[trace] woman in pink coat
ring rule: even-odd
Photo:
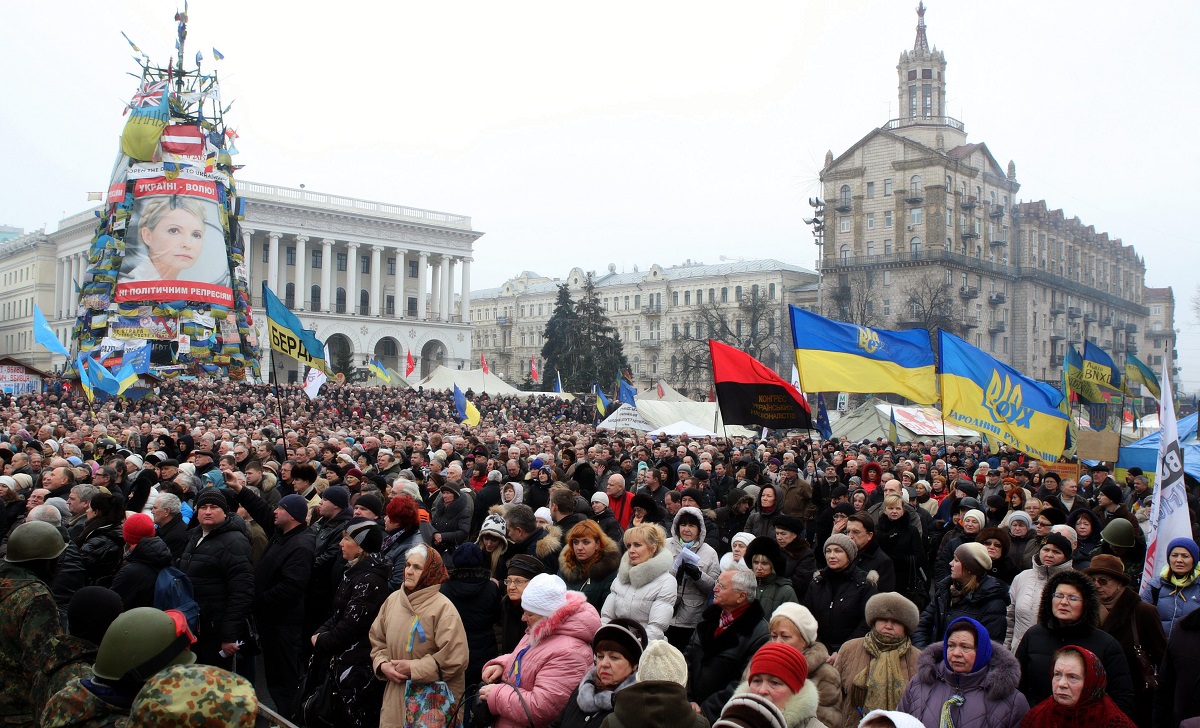
[[[527,631],[513,652],[488,662],[481,673],[486,684],[480,689],[480,698],[496,718],[495,728],[546,728],[564,709],[573,691],[593,664],[591,641],[600,626],[600,617],[581,592],[567,592],[565,583],[557,576],[541,573],[528,583],[521,599]]]

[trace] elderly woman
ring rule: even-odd
[[[873,710],[894,710],[900,702],[909,679],[915,674],[921,651],[911,644],[910,636],[917,627],[919,615],[916,605],[899,594],[887,593],[872,596],[866,606],[866,620],[871,626],[867,636],[848,641],[839,653],[836,664],[842,688],[843,697],[841,711],[844,727],[851,728],[857,725],[860,718]]]
[[[785,603],[776,608],[770,618],[770,641],[791,645],[802,653],[808,666],[807,681],[816,687],[818,696],[817,719],[830,728],[842,725],[841,707],[842,699],[840,678],[836,669],[828,660],[829,652],[817,637],[818,628],[816,620],[808,609],[795,603]]]
[[[1121,646],[1131,671],[1134,690],[1135,713],[1131,717],[1140,725],[1151,725],[1155,691],[1148,689],[1146,681],[1148,677],[1142,666],[1139,650],[1150,665],[1159,666],[1162,662],[1167,650],[1167,638],[1154,605],[1141,601],[1130,586],[1131,580],[1124,571],[1121,560],[1111,555],[1101,554],[1094,557],[1085,573],[1093,578],[1100,604],[1100,628],[1115,638]]]
[[[731,551],[721,556],[719,563],[721,570],[728,570],[744,564],[744,554],[748,546],[755,538],[754,534],[742,531],[735,534],[731,540]]]
[[[709,597],[720,573],[719,560],[715,550],[705,542],[706,532],[703,513],[696,507],[683,507],[675,515],[672,526],[672,536],[667,542],[667,547],[674,557],[671,570],[677,582],[676,608],[666,635],[668,640],[681,651],[685,649],[708,604]]]
[[[766,699],[783,714],[785,728],[824,728],[826,724],[817,717],[819,698],[816,686],[807,679],[809,667],[803,654],[793,646],[780,642],[769,642],[758,650],[751,659],[748,669],[749,678],[735,689],[735,695],[753,694]]]
[[[1100,659],[1109,678],[1109,695],[1127,715],[1134,715],[1134,694],[1129,665],[1119,643],[1112,636],[1100,629],[1100,604],[1094,581],[1085,574],[1070,569],[1053,576],[1046,585],[1039,608],[1038,621],[1024,636],[1015,654],[1022,667],[1021,689],[1032,706],[1051,696],[1055,654],[1065,646],[1074,645],[1088,650]]]
[[[565,708],[573,691],[594,664],[592,641],[601,625],[595,610],[581,593],[567,591],[565,583],[557,575],[541,574],[531,580],[525,589],[521,601],[528,630],[513,652],[488,662],[483,671],[484,685],[480,688],[479,697],[495,718],[495,728],[546,728]]]
[[[550,728],[585,728],[598,725],[613,711],[614,699],[617,692],[637,683],[636,672],[643,652],[649,642],[644,629],[637,623],[630,620],[618,619],[598,629],[592,642],[595,664],[587,673],[571,695],[563,712],[550,724]]]
[[[758,587],[758,600],[765,614],[772,614],[779,605],[790,602],[797,602],[796,594],[789,580],[783,578],[783,572],[786,564],[782,551],[774,538],[756,537],[746,551],[745,560],[755,575]]]
[[[876,594],[876,586],[862,570],[852,566],[859,550],[850,536],[835,533],[826,540],[824,547],[826,567],[817,571],[810,586],[801,603],[808,608],[817,619],[820,639],[831,651],[837,652],[846,640],[863,636],[868,632],[869,624],[865,619],[867,601]],[[913,628],[917,625],[914,617]]]
[[[899,711],[914,715],[926,726],[952,725],[956,728],[1017,728],[1029,708],[1027,700],[1019,690],[1021,669],[1015,657],[999,643],[992,640],[985,626],[970,617],[959,617],[951,622],[942,641],[930,645],[921,654],[916,673],[910,682],[898,707]]]
[[[1072,644],[1057,651],[1053,657],[1052,695],[1033,707],[1021,722],[1021,728],[1058,728],[1062,726],[1079,726],[1111,728],[1135,728],[1134,724],[1107,693],[1107,672],[1101,660],[1087,649]]]
[[[402,586],[385,601],[370,630],[372,668],[377,678],[386,681],[379,723],[380,728],[401,728],[417,716],[409,716],[404,702],[405,690],[409,679],[418,684],[445,681],[457,701],[462,699],[465,685],[464,674],[470,656],[465,630],[457,609],[439,590],[448,576],[438,551],[419,543],[405,553]]]
[[[1002,642],[1007,632],[1007,613],[1009,602],[1009,586],[987,573],[992,567],[992,561],[985,545],[977,543],[963,543],[956,549],[950,565],[950,576],[937,584],[935,596],[922,613],[919,626],[913,638],[914,645],[922,649],[938,642],[949,624],[964,616],[973,618],[984,625],[993,640]]]
[[[624,535],[626,550],[601,612],[601,621],[605,623],[619,617],[631,619],[645,626],[650,640],[664,639],[673,618],[677,599],[677,581],[670,571],[675,557],[666,546],[666,535],[660,526],[651,523],[631,527]]]
[[[566,535],[566,546],[559,555],[559,573],[570,591],[581,591],[596,610],[601,610],[617,572],[621,557],[618,547],[605,533],[596,521],[588,519],[575,524]]]
[[[1035,623],[1045,586],[1053,576],[1072,569],[1070,558],[1073,550],[1069,540],[1060,534],[1050,533],[1035,557],[1031,568],[1016,575],[1010,589],[1010,604],[1008,621],[1011,626],[1010,633],[1005,640],[1005,646],[1014,652],[1019,645],[1023,636]]]
[[[1161,620],[1163,630],[1168,638],[1178,621],[1200,607],[1200,582],[1196,581],[1200,574],[1200,549],[1192,538],[1180,537],[1172,540],[1167,547],[1167,565],[1143,590],[1148,596],[1147,600],[1156,606]]]
[[[1010,552],[1018,573],[1032,567],[1033,558],[1039,547],[1038,541],[1033,532],[1033,523],[1028,514],[1022,511],[1011,511],[1005,520],[1011,544]]]

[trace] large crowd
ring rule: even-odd
[[[42,394],[4,398],[0,452],[0,723],[30,726],[256,725],[268,711],[308,726],[494,725],[503,728],[678,727],[1200,726],[1200,552],[1194,535],[1167,543],[1168,567],[1142,583],[1152,488],[1136,467],[1119,483],[1104,462],[1071,478],[1006,448],[992,453],[974,443],[821,440],[808,432],[766,432],[762,438],[666,436],[596,429],[590,404],[556,397],[494,398],[467,393],[483,415],[478,427],[460,425],[448,393],[327,385],[316,400],[294,386],[174,381],[139,401],[90,402],[69,386],[53,381]]]

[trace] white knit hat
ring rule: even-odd
[[[976,520],[982,528],[987,526],[986,518],[983,512],[977,509],[972,509],[964,512],[962,519],[972,518]]]
[[[610,500],[606,493],[601,491],[598,491],[591,496],[590,501],[592,503],[601,503],[606,508],[610,506]]]
[[[778,617],[785,618],[793,623],[798,630],[802,639],[810,646],[818,641],[818,622],[808,608],[793,602],[784,602],[778,606],[770,617],[770,621],[774,621]]]
[[[560,577],[550,574],[539,574],[530,580],[521,596],[520,602],[523,610],[544,617],[549,617],[566,604],[566,584]]]
[[[679,650],[664,640],[652,640],[643,652],[638,666],[637,677],[637,682],[660,681],[667,681],[686,687],[688,680],[688,670],[685,658]]]
[[[546,507],[540,507],[534,512],[535,519],[539,519],[553,524],[553,519],[550,510]]]
[[[755,536],[753,533],[747,532],[739,532],[733,536],[731,540],[731,546],[734,544],[740,543],[747,546],[754,540]]]
[[[507,542],[506,522],[504,518],[497,514],[489,514],[484,520],[481,527],[479,536],[489,535],[497,537]]]

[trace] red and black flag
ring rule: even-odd
[[[723,421],[727,424],[753,425],[775,429],[795,428],[813,429],[812,413],[805,397],[795,388],[770,369],[749,355],[728,345],[710,339],[709,344],[717,398]]]

